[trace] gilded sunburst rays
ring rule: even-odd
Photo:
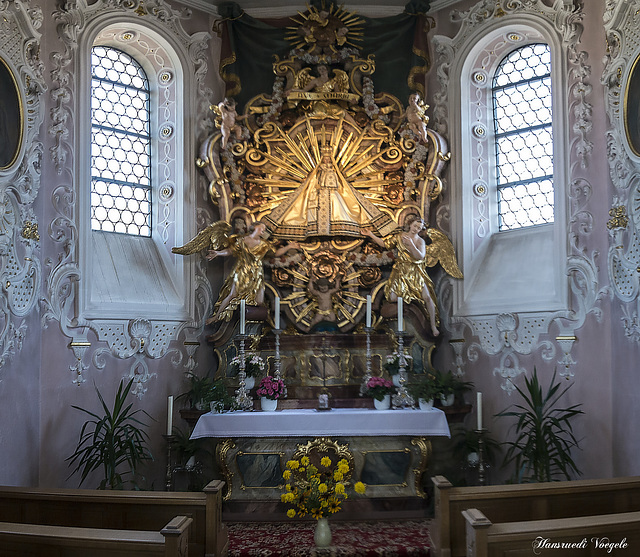
[[[328,49],[334,50],[347,46],[358,48],[364,34],[364,20],[352,12],[348,12],[341,6],[332,5],[326,8],[307,5],[307,13],[298,12],[298,16],[290,18],[297,25],[288,27],[284,38],[289,41],[294,48],[321,53]]]
[[[280,203],[294,190],[301,186],[307,176],[322,160],[322,146],[328,146],[336,166],[346,180],[382,209],[391,207],[385,189],[394,186],[402,180],[398,175],[387,176],[388,172],[402,167],[403,151],[393,143],[389,143],[390,130],[382,125],[361,129],[343,119],[335,120],[335,126],[327,126],[326,121],[316,128],[311,120],[307,119],[287,131],[276,123],[269,123],[255,133],[256,146],[247,150],[245,157],[246,166],[256,175],[247,181],[257,185],[261,198],[255,209],[256,219],[260,219]]]

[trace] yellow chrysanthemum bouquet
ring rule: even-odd
[[[348,498],[347,491],[352,473],[352,467],[346,459],[341,459],[336,462],[327,456],[321,458],[318,466],[314,465],[306,455],[296,459],[288,460],[283,476],[286,483],[285,492],[281,496],[281,501],[292,506],[287,511],[287,516],[291,518],[298,516],[303,517],[309,514],[315,519],[324,518],[341,510],[341,503]],[[361,482],[356,482],[353,487],[355,492],[361,494],[365,492],[365,485]]]

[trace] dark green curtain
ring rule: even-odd
[[[247,15],[236,3],[226,3],[219,7],[220,20],[218,24],[223,43],[220,72],[227,85],[226,94],[235,98],[241,108],[252,98],[262,93],[270,94],[274,79],[272,68],[275,54],[281,59],[287,58],[292,44],[284,39],[286,27],[296,25],[289,18],[260,20]],[[403,14],[385,18],[368,18],[360,16],[364,22],[364,36],[359,48],[363,59],[370,55],[375,55],[376,69],[373,79],[376,92],[386,92],[398,97],[405,105],[410,93],[415,90],[423,94],[424,74],[429,69],[426,16],[429,6],[429,0],[414,0],[406,4]],[[322,0],[315,0],[308,4],[320,8]],[[325,0],[324,5],[330,4]]]

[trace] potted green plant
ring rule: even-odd
[[[433,401],[440,393],[434,378],[426,373],[418,376],[413,382],[408,385],[408,390],[412,397],[417,400],[421,409],[425,410],[433,407]]]
[[[443,373],[439,370],[434,371],[434,379],[439,391],[440,402],[442,406],[452,406],[457,398],[462,403],[464,393],[472,388],[473,384],[471,382],[467,382],[456,376],[450,371]]]
[[[577,475],[581,474],[571,455],[571,450],[580,446],[573,432],[572,420],[584,411],[579,409],[581,404],[572,405],[568,407],[557,407],[559,401],[566,393],[571,385],[561,390],[561,384],[556,382],[555,370],[546,393],[539,382],[535,367],[531,380],[525,377],[525,390],[516,386],[516,390],[521,399],[521,403],[512,405],[496,415],[500,417],[515,417],[515,440],[503,443],[508,447],[503,463],[515,465],[514,479],[515,483],[552,481],[559,478],[569,480],[573,474]]]
[[[185,392],[179,395],[176,400],[185,400],[188,408],[200,410],[209,410],[208,405],[207,398],[213,386],[213,381],[209,376],[201,377],[191,373],[187,373],[186,376],[189,382],[189,389]]]
[[[235,409],[235,400],[229,393],[224,380],[219,379],[211,383],[209,390],[203,395],[202,401],[205,407],[210,409],[213,412],[221,413],[226,410]]]
[[[453,436],[453,449],[454,457],[465,465],[470,465],[477,464],[479,445],[479,439],[480,435],[477,430],[469,430],[462,428],[456,430]],[[483,458],[487,464],[492,465],[495,463],[496,455],[500,450],[501,444],[490,435],[488,431],[484,431],[482,435],[483,437]]]
[[[134,489],[138,488],[136,475],[141,464],[153,458],[147,446],[149,437],[145,430],[147,425],[138,419],[140,412],[150,417],[144,410],[132,410],[133,404],[126,404],[126,399],[130,392],[133,382],[133,378],[126,385],[121,381],[111,410],[106,404],[99,390],[95,388],[103,410],[103,416],[74,405],[74,408],[89,415],[92,419],[86,421],[81,428],[78,444],[73,454],[66,459],[70,466],[76,465],[70,476],[81,471],[80,486],[92,471],[102,470],[103,477],[97,489],[123,489],[126,483],[131,483]]]

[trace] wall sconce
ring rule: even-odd
[[[562,368],[559,374],[562,377],[568,379],[574,376],[574,371],[570,368],[577,363],[571,356],[571,352],[574,342],[578,340],[576,336],[558,336],[556,339],[562,351],[563,355],[562,359],[557,362]]]

